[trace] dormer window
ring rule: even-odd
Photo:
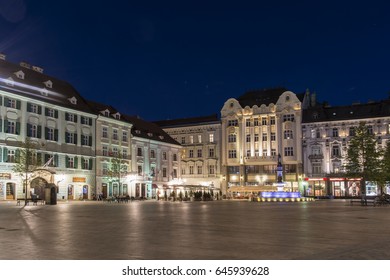
[[[101,112],[103,116],[108,117],[110,116],[110,112],[107,108],[106,110],[102,111]]]
[[[12,77],[9,77],[9,78],[5,80],[6,85],[10,86],[14,86],[15,83]]]
[[[153,134],[149,132],[149,133],[146,134],[150,137],[154,136],[153,135]]]
[[[16,72],[15,73],[16,77],[20,79],[24,79],[25,75],[23,71],[21,70]]]
[[[44,87],[41,91],[41,95],[44,96],[46,96],[47,98],[48,94],[48,90],[45,88]]]
[[[53,84],[51,80],[47,80],[49,81],[45,81],[44,83],[47,88],[52,88]]]
[[[68,99],[72,104],[76,105],[77,103],[77,99],[74,97]]]
[[[159,137],[162,141],[164,138],[164,136],[160,135]]]
[[[120,113],[118,112],[112,116],[116,119],[120,119]]]
[[[136,135],[137,134],[141,134],[141,131],[139,130],[135,130]]]

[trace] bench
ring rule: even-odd
[[[361,204],[361,206],[368,206],[369,204],[375,206],[376,206],[377,202],[377,197],[375,196],[368,196],[365,198],[361,198],[351,199],[350,201],[350,205],[354,205],[352,204],[357,203]]]
[[[26,203],[23,204],[28,205],[29,205],[30,201],[31,203],[32,201],[33,205],[38,205],[38,202],[40,202],[40,205],[44,205],[45,204],[45,200],[38,198],[33,198],[35,199],[30,198],[26,199],[22,198],[23,199],[17,199],[17,205],[20,206],[22,201]]]

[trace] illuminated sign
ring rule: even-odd
[[[288,192],[277,191],[273,192],[260,192],[260,196],[264,198],[300,198],[301,196],[300,192]]]
[[[11,173],[0,173],[0,180],[10,180],[11,178]]]
[[[73,182],[78,183],[85,183],[86,182],[86,178],[84,177],[73,177]]]

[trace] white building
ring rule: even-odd
[[[197,186],[201,189],[204,187],[217,191],[221,190],[220,181],[221,183],[221,162],[220,158],[221,150],[220,140],[221,136],[221,126],[220,121],[217,115],[189,118],[161,121],[155,122],[162,128],[182,146],[181,153],[181,167],[180,172],[183,185],[192,186],[195,190]]]

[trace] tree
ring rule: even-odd
[[[37,150],[36,145],[30,138],[26,138],[25,142],[22,142],[21,147],[17,152],[16,157],[15,164],[13,168],[14,172],[19,174],[21,178],[24,178],[23,183],[23,188],[25,195],[25,206],[27,203],[28,193],[27,189],[29,177],[30,174],[35,171],[38,167],[38,161],[36,151]]]
[[[386,183],[386,182],[390,182],[390,142],[389,140],[386,144],[386,146],[383,152],[383,158],[381,162],[381,168],[382,178],[381,187],[382,185],[381,193],[385,193],[383,189]]]
[[[121,153],[118,152],[118,153],[112,155],[110,165],[108,170],[108,174],[111,178],[112,183],[113,182],[118,181],[119,187],[120,189],[121,185],[121,179],[124,174],[123,173],[125,172],[124,168],[126,165],[126,160],[124,160],[125,156]]]
[[[350,139],[346,159],[345,169],[348,177],[362,177],[361,188],[362,193],[366,193],[366,181],[379,183],[383,181],[381,170],[381,151],[377,149],[376,140],[373,134],[370,133],[367,127],[363,121],[355,130],[355,135]]]

